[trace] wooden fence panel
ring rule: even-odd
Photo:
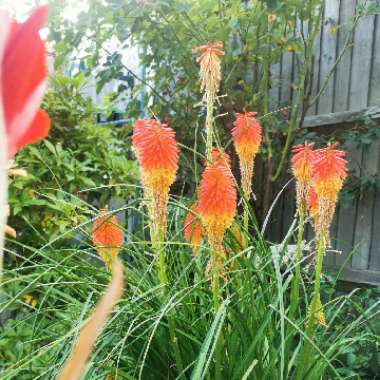
[[[332,74],[321,98],[308,112],[304,127],[330,126],[335,125],[340,128],[352,123],[358,115],[350,111],[363,110],[380,104],[380,17],[371,15],[363,18],[358,23],[353,39],[354,44],[346,52]],[[342,278],[357,282],[380,283],[380,191],[372,188],[365,192],[362,199],[353,201],[349,208],[339,203],[331,229],[332,241],[335,251],[326,256],[325,264],[334,271],[346,263]],[[352,27],[352,22],[357,7],[365,0],[327,0],[320,35],[316,40],[313,61],[312,97],[320,90],[334,63],[344,47]],[[380,140],[375,140],[365,149],[353,147],[348,152],[349,165],[355,175],[376,176],[380,170]],[[274,212],[269,234],[275,241],[281,241],[292,223],[295,210],[294,183],[282,195]],[[294,79],[294,61],[293,53],[286,53],[273,69],[273,74],[282,86],[277,93],[274,89],[270,108],[276,109],[276,99],[278,99],[277,107],[291,102],[292,92],[291,85]],[[313,239],[313,229],[308,226],[305,233],[307,239]],[[275,195],[283,184],[275,184]],[[319,124],[313,115],[322,115]],[[375,111],[375,118],[379,117]]]

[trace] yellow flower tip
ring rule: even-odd
[[[37,304],[37,299],[31,295],[29,294],[25,294],[22,298],[23,302],[28,305],[29,305],[33,308],[35,308]]]
[[[267,18],[269,23],[270,23],[274,22],[277,18],[278,17],[274,14],[269,14]]]

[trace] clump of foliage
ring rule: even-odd
[[[131,151],[129,137],[130,129],[126,126],[116,127],[109,124],[99,124],[96,116],[106,113],[94,105],[91,99],[80,94],[86,81],[83,75],[79,74],[72,78],[57,74],[54,78],[51,88],[45,97],[44,106],[53,121],[52,131],[47,139],[35,145],[26,147],[17,155],[16,164],[27,170],[29,176],[11,178],[9,203],[11,211],[10,222],[18,232],[20,242],[34,246],[45,244],[54,239],[74,226],[78,226],[85,221],[88,211],[83,206],[83,201],[93,204],[106,205],[112,197],[133,197],[135,193],[133,186],[138,176],[136,164],[131,158]],[[39,212],[42,206],[45,210],[42,217]],[[130,186],[123,186],[126,182]]]

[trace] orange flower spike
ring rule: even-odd
[[[212,151],[212,162],[208,163],[202,175],[199,193],[199,212],[206,230],[212,254],[215,256],[212,259],[214,263],[220,262],[220,258],[224,258],[224,252],[222,246],[222,242],[225,232],[231,225],[236,213],[237,193],[230,167],[230,159],[228,155],[215,148]]]
[[[258,152],[262,139],[262,129],[260,124],[256,118],[257,114],[256,112],[246,112],[242,113],[237,113],[232,133],[235,148],[239,157],[239,161],[242,180],[242,186],[245,196],[249,199],[252,187],[251,185],[253,176],[254,166],[254,159]]]
[[[318,211],[319,213],[318,198],[317,193],[316,193],[314,188],[312,187],[311,186],[308,196],[307,204],[309,213],[312,220],[313,225],[316,226],[318,223]]]
[[[121,228],[115,215],[111,216],[107,209],[101,209],[99,213],[98,218],[94,221],[92,231],[92,238],[93,242],[96,247],[97,251],[104,261],[108,269],[111,270],[113,261],[117,256],[120,249],[123,244],[124,240],[123,232]]]
[[[186,216],[184,222],[184,230],[185,238],[188,243],[192,245],[193,252],[198,253],[204,232],[200,218],[196,216],[199,213],[198,206],[195,204],[191,206],[190,210]]]
[[[315,153],[313,149],[313,144],[309,144],[305,142],[304,144],[294,146],[292,150],[293,154],[292,161],[291,159],[293,173],[296,179],[296,183],[297,203],[298,209],[305,212],[307,207],[308,199],[309,192],[312,184],[312,176],[313,178],[312,170],[314,159]]]
[[[222,49],[222,42],[211,43],[210,40],[206,45],[202,45],[196,48],[195,50],[203,53],[197,58],[197,62],[200,63],[201,91],[201,92],[205,91],[209,97],[214,98],[219,89],[221,78],[221,67],[220,60],[219,56],[226,54]]]
[[[145,120],[137,120],[133,127],[133,131],[132,142],[135,149],[140,164],[144,189],[148,202],[148,207],[150,215],[152,228],[151,233],[153,239],[163,238],[166,230],[166,212],[168,200],[169,189],[175,178],[178,165],[179,152],[175,137],[175,132],[165,124],[161,124],[158,120],[147,119]]]
[[[335,210],[338,194],[342,187],[347,174],[347,162],[345,158],[345,152],[335,149],[337,145],[329,145],[325,148],[316,150],[313,166],[313,180],[315,189],[318,199],[318,206],[319,220],[316,229],[319,234],[323,231],[328,234],[328,230],[331,224]]]

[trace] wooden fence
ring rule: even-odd
[[[354,44],[347,51],[331,76],[322,96],[310,110],[304,124],[305,128],[346,128],[365,113],[378,120],[380,113],[380,32],[380,19],[377,15],[363,17],[358,23],[354,36]],[[332,228],[333,246],[339,252],[330,252],[325,259],[326,269],[336,271],[345,263],[341,278],[351,282],[376,284],[380,283],[380,191],[372,189],[365,192],[362,199],[354,200],[348,208],[339,204]],[[325,14],[320,36],[316,42],[313,64],[313,94],[317,94],[336,59],[344,45],[350,25],[349,21],[354,16],[356,8],[362,0],[326,0]],[[271,101],[273,108],[286,104],[290,104],[292,99],[292,85],[295,74],[293,53],[286,53],[278,64],[272,67],[272,77],[280,85],[272,90]],[[279,199],[278,206],[275,208],[269,233],[273,240],[280,240],[286,233],[293,220],[295,211],[294,192],[294,184],[290,184]],[[374,140],[367,149],[353,148],[347,153],[351,169],[360,176],[375,175],[379,173],[380,149],[380,140]],[[307,236],[311,237],[312,231],[308,227]]]

